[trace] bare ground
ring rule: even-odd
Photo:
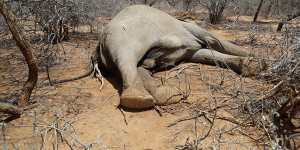
[[[183,91],[188,91],[187,83],[190,84],[190,93],[188,99],[181,103],[169,106],[159,107],[155,110],[135,112],[121,110],[116,107],[119,99],[117,92],[108,81],[104,81],[104,86],[100,91],[100,83],[94,78],[90,77],[60,85],[50,86],[47,79],[47,75],[45,71],[40,74],[38,85],[33,94],[32,101],[36,107],[26,111],[20,118],[2,126],[0,141],[3,148],[38,149],[44,145],[46,149],[53,149],[57,147],[61,149],[81,149],[91,147],[95,149],[109,149],[152,150],[182,149],[190,147],[206,149],[263,149],[261,143],[257,143],[263,133],[250,126],[242,126],[243,119],[239,119],[241,115],[237,108],[241,103],[245,103],[248,97],[241,101],[244,91],[256,98],[268,89],[269,85],[258,80],[247,78],[242,78],[232,72],[232,71],[204,65],[186,64],[167,72],[162,72],[155,75],[158,81],[162,78],[171,77],[169,84],[178,85],[178,81],[185,82],[181,86]],[[72,40],[61,44],[66,54],[59,60],[65,60],[50,68],[50,76],[54,79],[68,78],[85,72],[89,64],[89,58],[97,43],[96,38],[84,35],[73,35]],[[26,69],[23,58],[15,46],[0,47],[0,98],[3,99],[19,90],[24,82],[26,75]],[[210,30],[228,40],[235,41],[245,38],[249,35],[250,31],[227,30],[215,28]],[[268,53],[260,47],[253,48],[246,44],[239,44],[247,49],[260,53]],[[178,69],[183,72],[178,74]],[[177,79],[177,74],[182,80]],[[200,139],[196,143],[194,139]],[[236,93],[236,96],[229,94]],[[241,121],[236,122],[231,120]]]

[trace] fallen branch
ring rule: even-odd
[[[179,119],[172,123],[167,126],[167,127],[171,127],[176,125],[181,122],[191,120],[204,116],[206,113],[204,112],[202,112],[196,115],[183,118]]]
[[[16,45],[20,48],[20,50],[25,58],[25,60],[28,66],[29,71],[28,76],[28,78],[24,86],[23,85],[22,93],[18,101],[18,105],[22,107],[23,107],[29,104],[30,97],[32,92],[37,82],[38,78],[38,69],[35,58],[34,57],[32,53],[33,50],[32,47],[24,35],[25,35],[20,26],[17,22],[17,20],[15,16],[11,10],[7,7],[4,1],[5,0],[0,0],[0,12],[3,16],[4,17],[9,28],[15,41],[16,41]]]
[[[14,116],[17,116],[21,114],[21,109],[14,105],[9,103],[0,102],[0,112],[3,113]]]

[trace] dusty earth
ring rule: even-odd
[[[162,72],[154,75],[158,79],[177,86],[189,97],[178,104],[161,107],[155,109],[135,112],[116,108],[119,98],[116,90],[105,79],[103,88],[99,89],[101,84],[96,78],[90,77],[79,80],[58,85],[50,86],[48,80],[46,71],[41,66],[38,84],[32,95],[33,108],[29,109],[18,119],[2,125],[0,141],[1,149],[38,149],[42,148],[49,149],[96,149],[151,150],[186,149],[192,146],[196,149],[262,149],[263,145],[254,141],[261,138],[262,132],[250,126],[243,127],[238,121],[243,122],[242,115],[239,108],[240,104],[246,103],[250,97],[243,97],[243,93],[257,97],[262,94],[268,89],[268,85],[262,81],[249,78],[242,78],[231,71],[215,67],[198,64],[185,64],[177,67],[167,72]],[[63,49],[64,53],[60,51],[59,62],[50,67],[49,71],[52,79],[64,79],[84,73],[89,66],[89,58],[97,43],[97,36],[93,34],[83,33],[79,34],[73,34],[71,40],[53,47]],[[27,70],[22,56],[14,44],[6,45],[1,43],[14,42],[8,37],[1,40],[0,49],[0,98],[4,99],[20,90],[25,80]],[[264,49],[259,46],[253,47],[247,43],[241,44],[241,40],[250,38],[253,31],[247,30],[237,30],[221,27],[211,27],[208,29],[226,39],[235,42],[250,51],[266,56],[272,48]],[[262,33],[255,33],[255,39],[258,40],[260,36],[273,36],[270,31],[266,30]],[[255,43],[262,43],[266,42],[261,40]],[[40,53],[37,48],[35,54]],[[196,143],[194,139],[199,139]]]

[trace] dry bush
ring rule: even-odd
[[[299,63],[300,59],[300,46],[296,46],[290,54],[286,54],[274,62],[270,70],[262,75],[263,78],[268,81],[276,84],[271,90],[261,97],[254,101],[250,101],[245,107],[245,112],[252,115],[258,127],[264,129],[266,133],[269,137],[270,142],[269,143],[273,148],[282,149],[282,148],[295,149],[299,148],[299,143],[295,143],[295,141],[299,140],[300,118],[299,119],[300,98],[299,94],[300,86],[300,67]]]
[[[272,88],[263,95],[257,98],[251,100],[246,104],[242,106],[244,108],[242,112],[252,118],[254,123],[257,128],[265,132],[266,139],[265,142],[273,149],[299,149],[300,113],[300,98],[299,94],[300,88],[300,48],[299,31],[293,29],[289,30],[287,29],[282,35],[276,35],[283,37],[277,42],[281,51],[279,57],[269,60],[270,64],[270,68],[265,72],[261,73],[258,77],[258,79],[263,80],[274,85]]]

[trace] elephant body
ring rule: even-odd
[[[199,63],[203,63],[211,65],[217,65],[224,68],[228,67],[237,73],[247,75],[252,73],[252,69],[258,66],[250,67],[245,63],[250,61],[248,58],[251,54],[238,46],[226,41],[218,39],[218,38],[204,29],[200,28],[195,24],[178,20],[164,12],[154,8],[142,5],[134,5],[126,8],[114,17],[101,34],[101,38],[97,50],[97,58],[101,71],[106,77],[114,79],[114,82],[120,90],[120,104],[125,107],[137,109],[151,108],[155,105],[164,105],[180,101],[180,97],[174,98],[176,91],[174,88],[166,86],[157,87],[152,81],[151,72],[169,69],[181,63],[188,62]]]

